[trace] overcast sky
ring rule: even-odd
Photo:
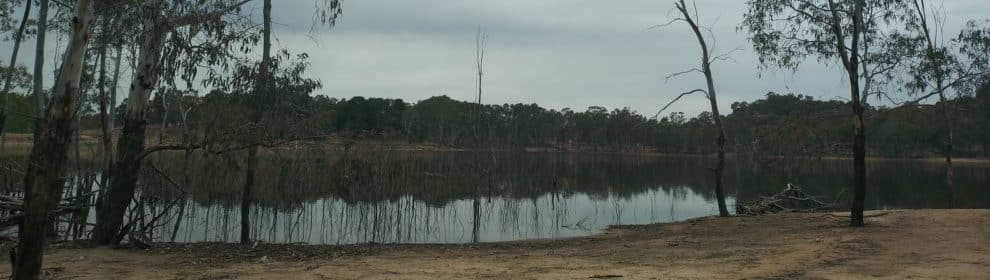
[[[488,34],[484,86],[484,103],[535,103],[554,109],[569,107],[580,112],[593,105],[615,108],[628,107],[649,116],[681,92],[705,86],[702,75],[687,75],[665,82],[665,75],[699,66],[698,45],[686,24],[676,24],[658,29],[647,27],[667,22],[675,16],[672,1],[644,0],[603,1],[597,0],[358,0],[343,1],[344,14],[335,28],[311,31],[313,0],[276,0],[274,8],[276,47],[310,54],[312,66],[308,76],[321,80],[325,86],[317,93],[342,99],[357,96],[399,98],[412,102],[442,94],[461,100],[473,100],[476,75],[474,56],[476,30],[480,25]],[[845,81],[838,69],[811,60],[797,71],[758,72],[756,59],[743,33],[735,31],[746,8],[744,0],[697,0],[701,25],[711,26],[717,38],[714,53],[722,53],[737,48],[743,49],[734,53],[735,61],[719,62],[713,66],[720,105],[727,114],[731,102],[756,100],[769,91],[799,93],[825,99],[846,96]],[[944,4],[948,14],[947,31],[954,34],[968,19],[986,18],[990,13],[990,0],[946,0]],[[670,109],[693,115],[708,109],[703,96],[688,96]],[[21,63],[30,64],[33,60],[33,41],[22,46]],[[12,47],[9,43],[0,43],[0,54],[6,62]],[[249,3],[248,10],[260,16],[261,4]]]

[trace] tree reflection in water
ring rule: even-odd
[[[414,152],[380,151],[347,152],[298,149],[290,151],[270,151],[261,155],[252,216],[252,238],[266,242],[327,244],[376,243],[460,243],[577,236],[599,233],[609,225],[668,222],[716,214],[708,159],[693,157],[630,156],[581,154],[527,153],[499,153],[494,177],[479,180],[471,152]],[[182,184],[183,193],[155,171],[145,170],[141,177],[141,206],[128,217],[144,215],[146,224],[159,211],[167,214],[155,222],[149,236],[155,240],[237,242],[242,160],[238,155],[197,155],[186,161],[180,152],[151,159],[161,171]],[[990,208],[990,194],[986,188],[990,174],[985,164],[956,166],[954,190],[944,188],[945,169],[938,163],[886,160],[869,162],[871,191],[867,208]],[[736,199],[751,199],[775,193],[789,182],[801,185],[806,191],[840,203],[849,200],[850,164],[843,160],[779,160],[767,162],[737,158],[726,172],[730,209]],[[63,225],[61,230],[74,229],[64,238],[86,238],[77,225]],[[477,191],[479,182],[491,180],[487,190]],[[94,164],[83,175],[93,177]],[[67,180],[72,182],[93,182],[89,180]]]

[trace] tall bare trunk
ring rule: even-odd
[[[25,174],[25,196],[24,217],[20,224],[19,235],[20,240],[17,251],[13,276],[17,279],[38,279],[43,260],[43,253],[45,242],[45,234],[49,225],[49,214],[55,209],[50,209],[50,201],[59,199],[53,195],[64,183],[63,174],[67,157],[67,153],[74,127],[72,121],[76,113],[75,106],[79,92],[86,46],[90,35],[90,26],[93,10],[93,0],[80,0],[76,2],[75,15],[72,21],[72,34],[57,82],[55,93],[36,134],[29,160],[28,168]]]
[[[118,150],[117,161],[114,166],[109,188],[97,216],[97,224],[94,229],[92,241],[97,244],[107,245],[119,242],[120,232],[126,210],[134,196],[138,173],[142,163],[138,156],[143,152],[146,129],[145,108],[151,92],[158,82],[158,69],[160,56],[167,30],[161,19],[165,0],[158,0],[151,2],[147,2],[144,8],[143,32],[144,37],[140,47],[137,70],[131,83],[127,104],[125,110],[123,131],[118,143]]]
[[[254,126],[251,131],[251,140],[256,144],[249,151],[247,162],[247,172],[242,193],[241,208],[241,232],[240,241],[244,244],[250,243],[250,207],[252,203],[252,192],[255,182],[255,177],[258,161],[257,157],[259,148],[257,144],[260,139],[259,125],[262,115],[260,104],[255,104],[252,119]],[[256,97],[267,97],[273,94],[270,87],[271,77],[270,69],[271,59],[271,44],[272,22],[271,18],[272,6],[272,0],[264,0],[263,13],[263,55],[259,71],[260,78],[256,87]],[[269,98],[261,98],[265,101]]]
[[[711,57],[706,40],[701,32],[699,27],[688,11],[684,0],[681,0],[677,6],[682,15],[684,20],[689,24],[699,43],[702,53],[702,71],[706,78],[707,92],[706,92],[710,105],[714,124],[718,132],[717,144],[718,148],[718,160],[715,172],[715,192],[720,216],[726,217],[730,215],[725,200],[724,175],[726,152],[725,146],[726,140],[725,130],[722,123],[720,113],[717,102],[717,97],[711,67]]]
[[[2,91],[4,104],[2,110],[0,110],[0,156],[1,158],[4,154],[6,143],[6,129],[10,112],[10,89],[14,74],[14,70],[17,65],[16,62],[27,21],[28,21],[32,4],[31,0],[27,0],[25,3],[24,14],[14,39],[14,44],[9,65],[7,74],[4,78],[4,83]]]

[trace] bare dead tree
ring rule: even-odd
[[[483,109],[482,104],[482,93],[484,62],[487,35],[479,25],[476,35],[476,46],[475,59],[477,74],[477,95],[476,104],[474,112],[475,116],[475,138],[480,144],[481,138],[481,125]],[[475,185],[472,207],[472,242],[480,242],[481,204],[481,184],[486,181],[482,178],[478,178],[477,182]],[[474,153],[475,157],[474,161],[477,169],[483,169],[481,163],[480,150],[476,148]],[[479,173],[480,177],[486,175]]]
[[[726,217],[730,215],[725,201],[724,175],[726,151],[725,145],[727,141],[717,102],[717,96],[711,66],[714,62],[728,58],[731,52],[721,55],[712,56],[709,46],[701,27],[697,24],[698,13],[696,5],[692,13],[688,8],[684,0],[675,1],[675,7],[681,15],[663,26],[678,22],[685,22],[692,30],[699,44],[701,51],[701,69],[696,68],[668,75],[667,79],[689,73],[698,72],[702,73],[705,77],[707,89],[696,89],[682,93],[662,108],[654,117],[656,117],[684,96],[699,93],[704,94],[709,101],[714,125],[718,133],[716,141],[718,150],[717,163],[715,170],[715,192],[720,216]]]

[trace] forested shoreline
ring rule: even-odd
[[[584,110],[548,109],[535,104],[479,105],[441,95],[412,103],[399,99],[354,97],[349,99],[339,99],[318,95],[296,94],[284,105],[269,113],[282,116],[268,126],[282,127],[283,136],[327,136],[348,143],[382,143],[428,144],[443,148],[460,149],[495,147],[501,149],[549,149],[558,151],[631,152],[674,154],[712,154],[716,147],[710,144],[716,131],[711,125],[711,113],[706,111],[692,117],[678,111],[654,118],[626,108],[616,109],[592,106]],[[730,154],[797,157],[847,156],[851,154],[851,132],[845,122],[847,118],[847,102],[836,100],[821,100],[798,94],[781,94],[770,92],[763,98],[750,102],[736,102],[731,105],[731,113],[723,116],[729,138],[727,145]],[[939,114],[944,102],[926,105],[910,105],[895,107],[869,107],[867,114],[871,156],[909,158],[941,156],[944,143],[939,136]],[[176,92],[156,95],[149,106],[148,121],[152,128],[165,128],[166,138],[181,138],[182,110],[188,110],[186,117],[201,139],[211,137],[210,131],[229,129],[245,121],[243,113],[249,105],[236,93],[214,91],[202,96]],[[947,102],[957,112],[955,142],[955,153],[962,157],[989,157],[990,149],[990,83],[971,96],[962,96]],[[30,133],[34,122],[24,117],[12,116],[9,128],[12,133]],[[81,129],[96,129],[100,127],[99,115],[91,108],[83,112]],[[15,110],[30,110],[29,95],[12,95]],[[484,125],[485,129],[475,130],[476,120]],[[122,105],[116,111],[117,118],[123,117]]]

